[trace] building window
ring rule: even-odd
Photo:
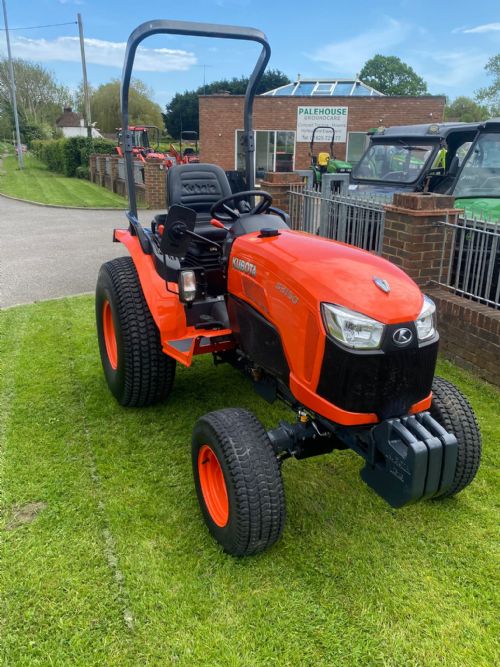
[[[360,159],[369,144],[369,138],[366,132],[348,132],[347,151],[347,161],[353,165],[355,165]]]
[[[254,131],[255,145],[254,161],[255,173],[256,178],[264,178],[265,174],[270,171],[283,172],[291,172],[294,168],[295,142],[295,131],[263,130]],[[244,153],[242,144],[243,130],[237,130],[235,134],[236,147],[235,156],[236,154],[235,164],[237,171],[244,171],[245,167],[244,162]]]

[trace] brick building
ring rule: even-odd
[[[262,178],[267,171],[283,172],[306,168],[310,165],[309,144],[313,126],[334,126],[336,136],[334,152],[336,156],[354,163],[358,161],[367,143],[367,131],[375,127],[407,124],[439,122],[443,120],[445,101],[444,96],[406,97],[392,97],[383,95],[358,80],[318,82],[302,80],[258,96],[254,103],[255,156],[256,176]],[[224,170],[243,169],[243,154],[240,140],[243,127],[243,112],[244,96],[226,95],[199,96],[201,161],[218,163]],[[315,153],[328,150],[327,133],[320,137],[327,141],[315,142]]]

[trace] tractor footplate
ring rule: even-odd
[[[451,486],[454,478],[457,459],[457,441],[455,436],[447,431],[426,411],[415,415],[387,420],[375,426],[371,431],[371,445],[367,463],[361,472],[362,479],[393,507],[397,508],[409,503],[443,493]]]

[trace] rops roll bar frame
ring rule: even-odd
[[[129,204],[127,215],[131,224],[131,234],[137,234],[140,228],[137,218],[137,205],[133,170],[132,137],[128,130],[129,122],[129,92],[133,65],[137,48],[144,39],[156,34],[170,34],[254,41],[262,45],[262,50],[249,80],[245,95],[244,108],[244,131],[243,142],[245,158],[245,169],[248,189],[253,191],[255,182],[253,163],[253,155],[255,150],[252,126],[253,104],[258,84],[265,70],[271,54],[270,46],[264,33],[256,29],[244,27],[168,20],[152,20],[139,25],[130,35],[127,43],[120,91],[122,123],[122,128],[127,128],[121,136],[126,168],[126,179]]]

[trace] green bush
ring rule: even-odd
[[[83,178],[88,178],[88,165],[89,155],[94,153],[105,154],[111,154],[115,152],[115,144],[113,141],[104,139],[89,139],[86,137],[71,137],[51,141],[35,140],[31,141],[31,149],[34,154],[48,166],[49,170],[61,173],[67,176],[72,177],[77,175],[77,170],[81,167],[85,167],[87,171],[85,176],[78,175]]]
[[[75,171],[75,176],[76,178],[85,179],[89,180],[89,173],[90,175],[89,167],[86,165],[82,165],[78,167],[77,167]]]

